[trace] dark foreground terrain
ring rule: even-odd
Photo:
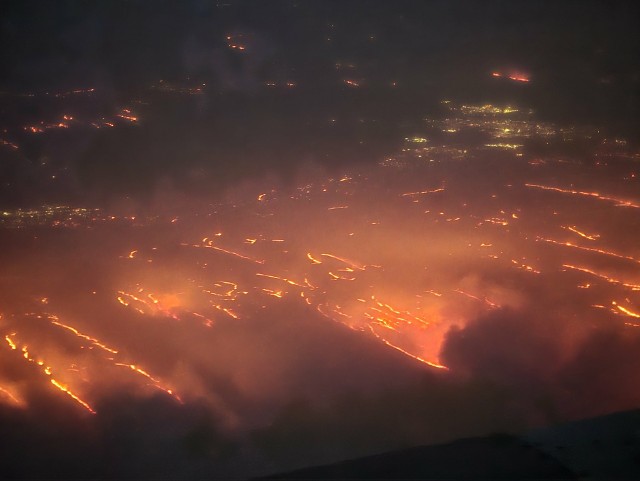
[[[640,479],[640,411],[636,410],[561,425],[534,431],[523,437],[498,434],[490,436],[464,439],[441,445],[418,447],[284,473],[260,479],[441,479],[455,480],[468,479]]]

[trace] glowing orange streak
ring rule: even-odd
[[[234,312],[230,309],[226,308],[222,308],[222,311],[229,315],[231,317],[235,319],[239,319],[239,316]]]
[[[55,320],[49,321],[53,324],[68,330],[75,334],[77,336],[81,338],[85,339],[89,341],[96,346],[104,350],[117,355],[118,351],[117,350],[110,348],[103,344],[98,340],[80,332],[76,329],[72,327],[59,322]]]
[[[300,287],[306,287],[296,282],[282,277],[271,275],[259,273],[256,273],[256,276],[270,278],[282,281],[288,283],[288,284]]]
[[[536,188],[543,190],[552,191],[568,194],[587,196],[596,198],[602,200],[608,201],[615,202],[617,206],[625,207],[640,208],[640,205],[632,203],[631,201],[624,200],[612,197],[604,196],[596,192],[589,192],[572,190],[534,184],[525,183],[525,187]]]
[[[128,297],[133,300],[141,303],[147,307],[151,307],[148,303],[147,301],[132,294],[127,293],[123,291],[118,291],[118,293],[124,296]]]
[[[381,309],[374,307],[370,307],[369,309],[382,315],[387,315],[391,317],[393,317],[386,312]],[[391,319],[388,320],[391,321]],[[398,322],[395,323],[398,324]],[[399,317],[398,319],[400,319]]]
[[[220,283],[215,283],[214,286],[217,287],[223,287],[223,283],[225,285],[232,286],[229,290],[224,293],[220,294],[204,288],[201,286],[197,286],[202,288],[202,292],[219,297],[223,297],[224,298],[233,300],[237,297],[237,293],[238,285],[232,282],[226,281],[220,281]]]
[[[137,122],[138,120],[138,118],[134,116],[130,115],[121,114],[117,114],[117,117],[119,117],[125,120],[132,122]]]
[[[128,257],[129,259],[133,259],[137,253],[139,251],[135,250],[133,250],[129,253]]]
[[[202,292],[219,297],[221,297],[225,299],[227,299],[229,298],[229,294],[220,294],[207,289],[202,289]]]
[[[68,395],[78,403],[86,409],[93,414],[97,413],[92,409],[90,405],[81,399],[75,394],[66,386],[58,381],[52,378],[50,380],[53,385],[60,390]],[[35,362],[39,366],[44,366],[44,361],[35,361],[29,354],[27,346],[23,346],[21,350],[22,350],[24,358],[30,362]],[[46,366],[43,369],[43,371],[46,375],[51,376],[52,372],[50,367]]]
[[[139,374],[147,378],[155,383],[158,383],[159,381],[151,376],[151,375],[142,369],[133,364],[117,363],[113,363],[117,366],[119,366],[126,367]]]
[[[537,274],[540,274],[541,272],[532,267],[525,264],[523,264],[513,259],[510,261],[520,269]]]
[[[410,320],[397,316],[392,316],[379,309],[372,307],[370,309],[376,312],[379,312],[382,316],[387,315],[389,318],[379,317],[374,318],[379,321],[382,321],[386,323],[392,323],[396,326],[399,326],[401,322],[407,324],[413,324]]]
[[[398,332],[398,330],[392,325],[382,318],[378,317],[374,318],[373,318],[375,323],[390,330],[392,330]]]
[[[322,316],[347,328],[354,331],[362,331],[362,328],[355,327],[349,324],[347,324],[336,319],[323,311],[323,304],[317,304],[316,309]],[[335,309],[331,309],[331,312],[350,318],[350,316],[344,314]],[[310,302],[307,303],[310,304]]]
[[[592,235],[583,232],[572,226],[562,226],[562,228],[570,231],[586,239],[591,240],[597,240],[600,236],[601,235],[595,234],[590,234]]]
[[[377,301],[372,295],[372,298],[376,304],[380,307],[384,308],[394,314],[394,319],[396,323],[403,322],[410,325],[414,323],[410,320],[400,316],[401,314],[409,317],[425,325],[430,325],[430,322],[423,319],[414,315],[407,311],[401,311],[392,307],[388,304]],[[370,307],[370,309],[384,314],[383,311],[375,307]]]
[[[207,317],[195,312],[192,312],[191,314],[203,320],[203,324],[207,327],[212,327],[214,321],[208,318]]]
[[[61,391],[65,393],[92,414],[96,414],[96,413],[89,404],[81,399],[70,390],[64,385],[54,379],[50,379],[51,383],[57,388]]]
[[[630,288],[635,291],[640,290],[640,285],[627,283],[601,274],[589,269],[577,266],[567,264],[563,264],[562,267],[568,268],[582,272],[587,273],[600,278],[612,284],[621,285]]]
[[[312,289],[317,289],[317,286],[312,285],[308,280],[306,277],[304,280],[305,285]]]
[[[421,318],[416,316],[412,316],[412,317],[420,322],[425,325],[429,325],[432,323]]]
[[[224,249],[216,246],[210,245],[205,245],[202,247],[213,249],[233,256],[246,260],[259,264],[263,264],[266,262],[263,260],[259,260],[243,255],[239,253]]]
[[[393,344],[384,338],[379,335],[371,326],[368,326],[374,336],[388,346],[416,360],[420,362],[435,368],[448,370],[449,368],[441,364],[428,361],[405,350]]]
[[[401,312],[397,310],[396,310],[389,305],[388,304],[384,304],[378,301],[375,301],[378,306],[387,308],[390,311],[396,314],[400,314]]]
[[[17,348],[16,344],[13,342],[11,338],[7,335],[6,337],[5,335],[5,339],[8,344],[12,350],[16,350]]]
[[[354,278],[349,278],[337,275],[332,272],[328,272],[328,273],[332,278],[332,280],[342,280],[353,281],[356,279]]]
[[[331,311],[334,312],[339,315],[348,319],[352,319],[352,316],[348,314],[344,313],[340,310],[340,306],[336,306],[336,308]]]
[[[269,295],[270,295],[274,297],[281,298],[283,297],[283,291],[278,291],[262,288],[264,289],[260,289]]]
[[[321,256],[332,258],[339,261],[344,263],[356,269],[361,270],[365,270],[365,267],[362,266],[350,260],[343,258],[330,254],[322,253]]]
[[[2,393],[6,396],[14,403],[18,406],[24,406],[24,402],[15,397],[11,392],[6,389],[2,387],[0,387],[0,393]]]
[[[635,263],[640,264],[640,260],[630,256],[627,256],[613,252],[595,248],[591,248],[577,245],[570,242],[562,242],[551,239],[541,238],[543,237],[538,237],[537,240],[541,240],[550,243],[563,246],[570,247],[582,250],[601,254],[617,258],[631,261]]]
[[[178,395],[174,393],[172,389],[164,388],[164,387],[157,384],[152,384],[152,386],[162,391],[171,396],[175,399],[181,404],[185,404],[182,400]]]
[[[239,316],[236,314],[231,310],[227,308],[224,308],[219,305],[212,304],[212,306],[221,311],[224,312],[231,317],[235,319],[239,319]]]
[[[113,363],[117,366],[126,367],[148,379],[154,383],[153,386],[172,396],[181,403],[183,402],[178,395],[174,393],[171,389],[165,387],[160,384],[160,381],[152,377],[149,373],[144,370],[133,364],[117,363]]]
[[[509,225],[509,222],[503,219],[497,218],[492,218],[488,219],[485,219],[484,222],[488,222],[493,224],[505,226]]]
[[[486,298],[480,298],[471,294],[461,290],[462,289],[456,289],[453,291],[461,294],[478,301],[480,302],[484,302],[485,303],[493,308],[498,308],[501,306],[489,300],[485,297]]]
[[[312,261],[313,264],[321,264],[323,263],[319,260],[315,258],[309,253],[307,253],[307,258]]]
[[[613,301],[612,303],[618,310],[631,317],[638,318],[640,318],[640,314],[639,314],[619,305],[617,302]]]
[[[429,190],[414,192],[410,192],[401,194],[402,197],[414,196],[425,195],[433,193],[442,192],[446,190],[443,188],[436,188],[438,189]]]

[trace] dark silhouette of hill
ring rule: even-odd
[[[519,437],[503,434],[457,440],[447,444],[417,447],[314,467],[268,476],[262,479],[310,480],[315,479],[426,479],[462,480],[467,479],[563,479],[640,479],[640,409],[630,410],[534,430]]]
[[[578,474],[581,478],[596,479],[640,479],[640,409],[630,411],[618,412],[608,415],[535,430],[526,435],[525,439],[535,447],[547,453]]]
[[[468,479],[548,479],[561,480],[579,479],[575,474],[552,457],[514,436],[498,434],[486,437],[464,439],[441,445],[418,447],[351,460],[328,465],[308,468],[266,477],[261,479],[309,480],[314,479],[427,479],[463,480]]]

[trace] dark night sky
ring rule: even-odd
[[[0,393],[0,478],[121,479],[208,479],[256,475],[397,448],[501,431],[514,432],[545,424],[637,407],[640,402],[639,246],[640,228],[640,1],[629,0],[0,0]],[[588,445],[601,454],[616,445],[597,442]]]
[[[608,125],[633,139],[640,117],[640,34],[636,27],[640,9],[635,2],[573,1],[349,1],[122,0],[86,1],[3,1],[0,40],[0,74],[2,125],[11,141],[21,145],[21,153],[4,152],[0,179],[5,186],[1,199],[11,203],[36,203],[50,199],[84,199],[88,192],[103,200],[113,194],[147,194],[168,181],[182,187],[200,178],[204,187],[226,185],[241,177],[275,171],[279,175],[290,176],[296,164],[309,161],[328,166],[343,166],[346,162],[375,161],[396,148],[408,125],[416,125],[445,96],[472,102],[512,102],[533,107],[541,119],[591,122]],[[136,132],[61,134],[24,138],[22,126],[71,111],[77,116],[109,113],[138,100],[143,121]],[[208,84],[198,104],[150,99],[149,87],[160,80]],[[90,106],[71,99],[67,103],[15,98],[16,94],[63,91],[95,87]],[[495,69],[523,71],[533,80],[527,86],[494,81],[489,74]],[[285,93],[265,89],[266,81],[295,82],[297,87]],[[241,52],[228,48],[226,37],[240,38],[247,48]],[[321,125],[328,117],[349,120],[338,130]],[[352,123],[361,118],[379,119],[375,127],[359,128]],[[344,86],[346,77],[362,82],[360,90]],[[55,186],[38,179],[56,175]]]
[[[295,69],[302,76],[322,75],[323,68],[334,64],[336,57],[348,57],[366,65],[375,73],[404,68],[404,75],[426,75],[425,69],[463,69],[464,65],[519,64],[544,77],[576,76],[593,74],[619,76],[621,80],[639,74],[639,35],[637,31],[638,9],[634,2],[570,1],[563,2],[509,1],[476,2],[472,1],[313,1],[309,2],[279,1],[217,1],[195,0],[182,2],[137,0],[87,2],[69,1],[32,1],[4,2],[2,24],[2,80],[4,84],[26,86],[76,85],[101,79],[123,85],[165,77],[178,77],[199,70],[188,58],[194,48],[212,49],[223,45],[223,36],[230,31],[239,30],[255,36],[254,54],[263,56],[266,64]],[[330,43],[323,41],[328,34],[334,38]]]

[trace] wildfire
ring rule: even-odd
[[[2,317],[3,355],[37,373],[39,382],[50,384],[92,414],[101,392],[112,392],[120,386],[135,387],[137,392],[171,397],[179,403],[218,396],[207,383],[181,374],[198,372],[203,364],[218,362],[216,350],[236,353],[236,346],[224,336],[245,329],[252,334],[255,320],[270,320],[269,308],[298,308],[316,322],[329,322],[414,360],[425,369],[447,369],[438,356],[449,328],[508,307],[555,301],[559,284],[572,304],[558,314],[578,317],[585,312],[605,322],[637,327],[640,282],[633,270],[640,261],[632,240],[637,237],[637,201],[623,197],[637,181],[630,178],[620,193],[554,186],[568,171],[587,185],[597,185],[598,175],[587,169],[575,176],[580,165],[516,157],[528,154],[523,139],[557,135],[561,131],[524,119],[527,111],[506,105],[450,106],[451,118],[431,122],[428,130],[405,133],[404,149],[390,161],[296,186],[278,187],[265,182],[241,199],[208,205],[196,214],[170,212],[160,220],[134,216],[136,235],[114,240],[115,246],[95,242],[85,248],[97,258],[113,251],[108,270],[94,265],[100,284],[49,289],[38,281],[12,313]],[[481,129],[482,146],[446,149],[429,138],[430,132],[462,132],[466,129]],[[20,384],[0,382],[0,400],[17,405],[28,398]],[[0,222],[43,217],[38,211],[0,212]],[[481,165],[482,155],[508,159],[508,168]],[[525,82],[527,78],[496,71],[492,76]],[[99,213],[105,223],[122,221],[123,216]],[[124,108],[118,118],[136,123],[134,113]],[[59,121],[73,126],[81,120],[68,116]],[[230,48],[241,47],[240,38],[230,37]],[[180,351],[180,366],[168,363]],[[157,232],[171,232],[164,239]],[[69,217],[65,209],[58,217]]]
[[[557,192],[566,194],[590,197],[595,198],[599,200],[611,202],[615,203],[616,206],[635,208],[640,208],[640,204],[637,204],[631,201],[614,197],[603,195],[597,192],[580,191],[576,190],[559,188],[559,187],[546,186],[537,184],[526,183],[525,186],[531,188],[541,189],[541,190]]]
[[[92,414],[96,414],[92,407],[85,401],[80,398],[70,390],[67,386],[52,378],[50,380],[51,384],[61,391],[66,394]]]

